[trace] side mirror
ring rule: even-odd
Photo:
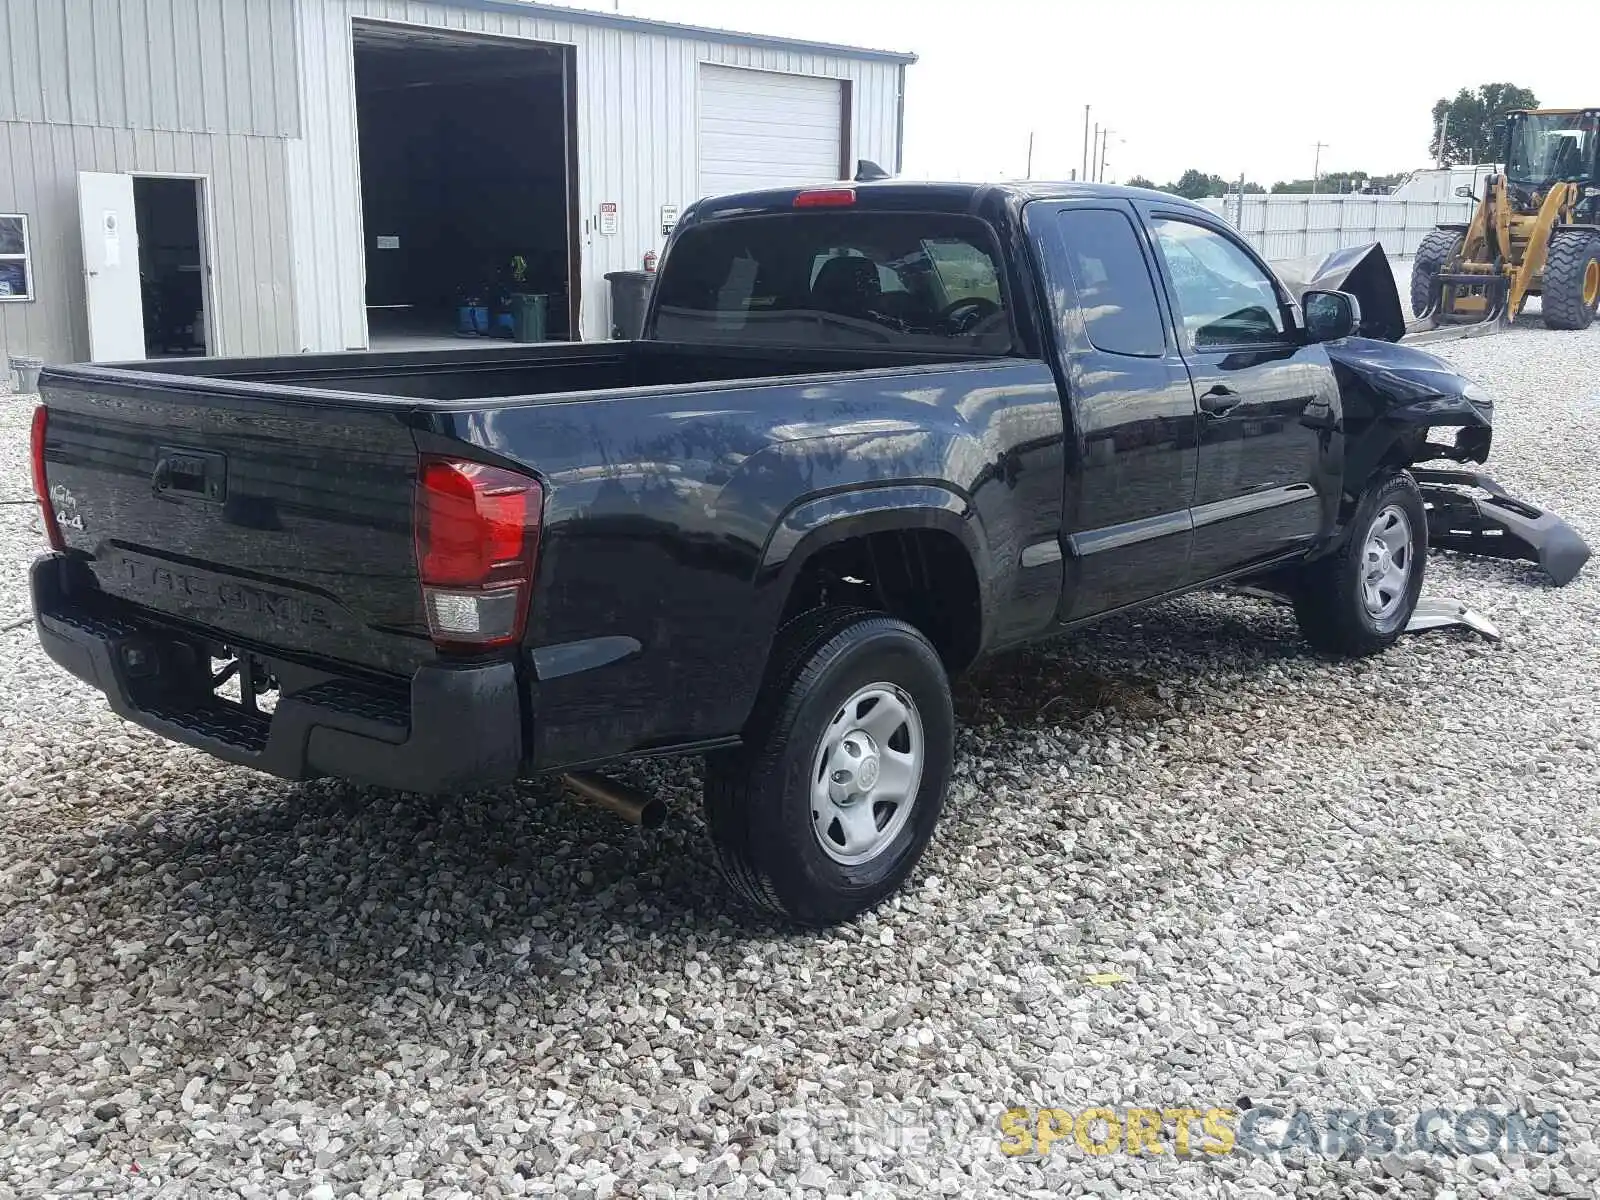
[[[1463,199],[1472,200],[1476,199],[1476,195],[1472,187],[1465,185],[1461,185],[1455,189],[1454,194],[1458,197]]]
[[[1308,342],[1319,343],[1333,341],[1354,335],[1360,327],[1361,315],[1359,301],[1350,292],[1307,290],[1301,299]]]

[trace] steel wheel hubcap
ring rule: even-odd
[[[1413,563],[1413,540],[1409,518],[1400,507],[1391,504],[1379,512],[1369,527],[1364,543],[1362,587],[1364,605],[1371,616],[1381,621],[1393,616],[1404,602]]]
[[[921,719],[909,694],[889,683],[875,683],[857,690],[837,711],[821,737],[814,759],[810,804],[813,828],[820,846],[836,863],[853,866],[868,862],[888,848],[907,825],[920,785],[925,746]]]

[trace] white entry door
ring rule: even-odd
[[[96,362],[137,360],[146,357],[137,227],[134,200],[133,179],[131,175],[85,172],[79,174],[79,200],[91,359]]]
[[[844,93],[840,79],[731,68],[702,63],[700,70],[699,107],[699,190],[702,197],[763,188],[838,181],[844,161],[843,123]]]

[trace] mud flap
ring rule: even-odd
[[[1592,553],[1584,538],[1558,516],[1511,496],[1489,476],[1469,469],[1411,468],[1427,508],[1430,547],[1469,554],[1537,562],[1558,587],[1575,579]],[[1476,489],[1481,495],[1462,489]]]

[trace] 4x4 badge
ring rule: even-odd
[[[76,498],[66,486],[58,484],[51,487],[51,500],[58,526],[71,528],[80,532],[84,531],[84,524]]]

